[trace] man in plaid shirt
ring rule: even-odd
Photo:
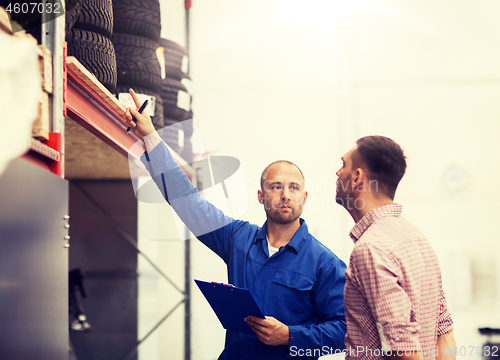
[[[356,224],[349,234],[355,244],[346,273],[346,283],[344,297],[347,331],[345,341],[347,360],[356,359],[430,360],[451,357],[455,344],[451,317],[443,290],[440,270],[437,257],[429,242],[417,228],[401,216],[402,207],[393,202],[396,189],[406,170],[406,159],[400,146],[389,138],[380,136],[368,136],[357,140],[356,145],[342,157],[342,166],[336,173],[338,177],[336,201],[350,213]]]

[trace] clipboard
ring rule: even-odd
[[[214,311],[222,325],[225,329],[250,334],[255,334],[250,327],[244,320],[246,316],[251,315],[262,318],[266,318],[263,313],[255,301],[248,289],[235,287],[221,284],[202,281],[194,280]]]

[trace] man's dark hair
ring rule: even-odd
[[[356,141],[357,146],[356,150],[352,153],[352,169],[364,168],[367,173],[367,177],[371,180],[377,181],[378,188],[387,196],[391,199],[394,199],[396,189],[406,170],[406,158],[402,149],[398,144],[391,139],[383,136],[367,136],[361,138]]]
[[[273,165],[279,163],[286,163],[295,166],[299,171],[303,179],[305,180],[304,176],[302,172],[298,166],[292,162],[291,162],[287,160],[277,160],[268,165],[263,171],[261,175],[260,182],[262,191],[264,188],[264,186],[266,179],[268,169]]]

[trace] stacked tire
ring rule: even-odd
[[[187,74],[188,73],[187,52],[182,46],[168,39],[160,39],[160,45],[163,50],[163,54],[165,71],[165,77],[162,84],[161,94],[163,106],[164,123],[165,127],[162,132],[162,137],[172,149],[181,155],[186,161],[193,162],[193,154],[191,138],[193,131],[193,114],[191,108],[192,98],[186,86],[189,81]]]
[[[114,47],[111,41],[111,37],[113,33],[113,13],[112,0],[80,0],[79,10],[66,13],[66,22],[67,26],[66,39],[68,46],[68,55],[76,57],[111,93],[115,91],[117,79],[116,57]]]
[[[133,88],[136,93],[147,96],[154,101],[154,114],[150,114],[156,129],[164,128],[162,99],[160,93],[162,86],[161,70],[157,54],[161,29],[160,9],[159,0],[113,0],[114,28],[112,39],[116,54],[117,72],[117,84],[115,93],[118,98],[122,94],[128,95],[128,88]]]

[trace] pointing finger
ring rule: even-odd
[[[141,108],[139,107],[142,105],[141,101],[135,92],[131,87],[129,90],[129,94],[131,95],[134,102],[137,108]]]

